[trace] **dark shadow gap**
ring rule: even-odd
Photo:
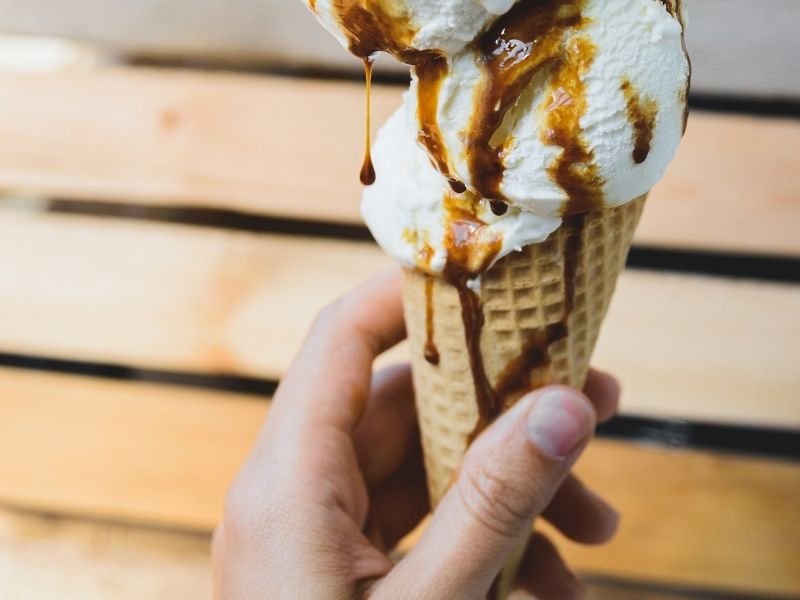
[[[191,70],[277,76],[291,78],[315,79],[323,81],[340,81],[363,82],[363,73],[357,60],[354,59],[352,68],[343,67],[338,68],[296,65],[284,65],[266,62],[255,57],[233,57],[229,59],[216,57],[154,56],[141,55],[128,57],[127,64],[144,67],[170,69],[179,68]],[[773,117],[800,118],[800,100],[786,97],[748,97],[709,93],[695,92],[690,95],[689,104],[691,109],[696,110]],[[374,74],[373,81],[379,84],[400,85],[407,86],[410,76],[401,69],[394,72],[379,68]]]
[[[255,233],[274,234],[365,242],[375,242],[365,225],[282,218],[220,209],[132,205],[91,201],[52,200],[49,210],[55,213],[149,221]],[[740,278],[763,281],[789,283],[800,283],[800,258],[776,255],[672,249],[637,245],[631,251],[627,267],[635,269]]]
[[[700,449],[718,452],[740,453],[781,459],[800,460],[800,430],[692,422],[683,420],[646,418],[630,416],[620,416],[598,428],[598,437],[650,444],[675,449]],[[203,374],[134,368],[120,365],[36,357],[0,353],[0,366],[29,370],[81,376],[89,376],[118,381],[137,381],[236,393],[251,396],[262,396],[265,402],[275,393],[278,381],[225,374]]]
[[[721,589],[703,586],[687,585],[676,583],[645,580],[633,580],[593,573],[581,573],[583,582],[588,585],[590,591],[601,592],[609,592],[601,596],[611,598],[611,592],[619,594],[626,599],[635,599],[675,600],[797,600],[798,596],[794,595],[790,596],[781,594],[766,594],[762,592],[749,592],[737,590]]]
[[[0,353],[0,367],[8,367],[34,371],[38,371],[79,376],[86,376],[115,381],[131,381],[153,383],[236,393],[246,395],[263,396],[266,400],[273,395],[277,388],[278,382],[271,380],[225,374],[178,372],[137,368],[109,363],[101,363]]]

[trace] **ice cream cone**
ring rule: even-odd
[[[479,335],[479,349],[487,380],[503,411],[527,391],[549,384],[559,383],[581,388],[588,372],[590,359],[619,276],[624,266],[646,197],[642,197],[621,207],[594,211],[581,216],[565,218],[563,225],[543,242],[503,258],[480,277],[479,291],[484,323]],[[405,280],[405,312],[411,350],[417,406],[431,500],[434,507],[447,491],[472,436],[489,421],[479,408],[458,289],[443,279],[408,269]],[[501,578],[502,594],[507,593],[516,568],[508,567]]]

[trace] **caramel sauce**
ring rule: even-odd
[[[626,100],[628,120],[634,130],[634,147],[632,155],[635,163],[640,164],[644,163],[649,155],[658,112],[658,104],[653,98],[642,98],[636,88],[628,79],[624,79],[620,87]]]
[[[563,312],[560,320],[532,333],[526,341],[520,355],[508,364],[499,378],[494,390],[501,411],[511,406],[525,393],[551,383],[546,372],[539,373],[539,379],[533,379],[534,373],[542,370],[551,364],[550,346],[568,337],[568,323],[574,307],[576,282],[580,252],[582,248],[582,236],[587,215],[581,214],[566,217],[563,225],[567,234],[564,250],[564,297]]]
[[[440,363],[440,355],[434,340],[434,335],[435,331],[434,324],[434,298],[435,280],[433,276],[427,275],[425,283],[426,303],[426,342],[424,350],[424,356],[427,362],[435,366]]]
[[[476,216],[480,200],[469,193],[460,196],[448,195],[445,199],[447,226],[444,242],[449,255],[443,274],[444,279],[456,288],[459,298],[467,348],[479,415],[478,429],[484,429],[497,414],[496,398],[486,372],[480,348],[481,337],[485,320],[480,296],[469,287],[469,282],[487,269],[502,248],[502,239],[489,236],[486,223]]]
[[[446,177],[453,191],[457,193],[462,193],[466,191],[466,186],[452,175],[449,163],[447,150],[438,121],[439,95],[442,83],[449,71],[448,63],[445,56],[436,54],[430,54],[417,62],[414,67],[418,80],[418,106],[419,140],[427,152],[435,168]]]
[[[498,200],[490,200],[490,208],[493,213],[497,216],[502,216],[506,214],[508,210],[509,206],[505,202]]]
[[[509,11],[494,22],[491,27],[471,45],[478,54],[483,74],[476,95],[476,104],[467,136],[468,162],[473,186],[482,197],[492,200],[505,200],[500,190],[505,168],[503,161],[504,144],[495,140],[505,117],[539,73],[558,62],[562,54],[566,31],[582,23],[581,9],[583,0],[521,0]]]
[[[363,185],[368,186],[374,184],[376,179],[376,175],[371,154],[371,94],[373,67],[374,59],[370,57],[363,59],[365,73],[366,93],[366,112],[365,135],[365,154],[360,173],[360,180]]]
[[[593,154],[583,136],[580,121],[587,109],[586,86],[581,77],[590,69],[595,53],[595,46],[583,36],[571,39],[565,50],[567,58],[559,64],[550,80],[550,99],[544,108],[545,126],[542,131],[542,141],[546,144],[561,147],[563,151],[549,169],[550,176],[567,194],[568,200],[562,210],[563,215],[578,214],[601,208],[603,204],[602,179]]]

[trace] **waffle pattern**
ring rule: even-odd
[[[485,319],[480,345],[487,375],[492,386],[496,386],[510,364],[522,355],[526,344],[550,325],[562,322],[566,311],[568,336],[549,346],[549,361],[530,375],[530,388],[558,382],[582,388],[596,341],[619,275],[623,268],[645,201],[644,196],[619,208],[588,213],[580,231],[581,241],[570,245],[570,228],[566,223],[543,243],[530,246],[501,260],[481,278],[480,292]],[[479,418],[458,293],[450,284],[438,278],[433,283],[433,339],[439,351],[440,363],[436,367],[425,360],[424,352],[427,336],[427,317],[426,274],[407,270],[405,282],[405,312],[411,350],[418,412],[431,500],[435,505],[445,493],[466,449],[467,441]],[[572,310],[567,312],[569,285],[565,278],[566,256],[572,252],[574,266]]]

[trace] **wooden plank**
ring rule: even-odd
[[[0,509],[0,598],[17,600],[39,600],[51,598],[90,600],[142,600],[171,600],[176,598],[211,599],[211,572],[209,556],[210,541],[208,534],[196,535],[133,527],[116,524],[72,520],[52,515],[46,516]]]
[[[318,309],[390,262],[375,246],[365,243],[253,234],[160,224],[7,211],[0,211],[0,256],[6,257],[0,269],[0,352],[123,364],[159,370],[226,373],[277,379],[283,374]],[[626,413],[781,426],[800,426],[796,361],[800,328],[799,320],[786,317],[800,311],[800,286],[630,271],[623,276],[596,355],[596,363],[617,373],[626,385]],[[391,360],[405,359],[402,348]]]
[[[81,0],[67,4],[56,0],[0,0],[0,31],[68,36],[91,40],[117,51],[149,56],[199,58],[233,61],[253,61],[284,66],[308,65],[319,68],[355,71],[359,66],[330,36],[324,33],[299,0],[169,0],[139,0],[135,2],[111,3],[100,0]],[[694,88],[696,92],[766,97],[800,98],[800,87],[796,75],[796,58],[800,53],[800,42],[796,33],[800,28],[800,9],[794,0],[765,0],[755,3],[745,0],[705,0],[689,6],[688,43],[694,65]],[[403,68],[387,61],[382,69],[398,73]],[[719,27],[720,14],[725,16],[725,27]]]
[[[157,205],[217,207],[296,218],[357,222],[360,190],[356,175],[362,152],[363,90],[359,84],[282,78],[135,69],[99,70],[95,72],[30,76],[0,75],[0,134],[6,142],[0,148],[0,190],[32,195],[138,202]],[[685,140],[664,181],[653,192],[637,243],[707,249],[800,255],[800,239],[791,225],[800,221],[800,193],[795,181],[796,158],[784,149],[800,146],[800,122],[789,119],[762,119],[695,113]],[[399,102],[400,88],[378,86],[375,92],[375,122],[382,122]]]
[[[83,600],[141,600],[171,600],[175,598],[211,599],[210,538],[206,535],[196,535],[117,524],[102,523],[0,509],[0,596],[23,600],[40,600],[44,598],[79,598]],[[587,582],[588,596],[594,600],[640,600],[644,593],[649,600],[696,600],[708,596],[688,591],[663,589],[663,586],[590,577]],[[513,600],[529,599],[527,595],[517,594]]]
[[[220,516],[226,490],[260,428],[269,407],[266,399],[203,390],[0,369],[0,455],[8,458],[0,462],[0,501],[27,509],[75,515],[86,515],[110,521],[138,522],[152,525],[209,532]]]
[[[114,382],[3,369],[0,376],[0,455],[15,458],[0,462],[0,502],[46,511],[209,531],[220,517],[225,487],[248,452],[267,409],[267,403],[206,392],[151,385]],[[796,590],[800,584],[795,559],[800,548],[800,465],[696,452],[677,452],[598,440],[577,467],[582,476],[614,501],[625,517],[618,539],[608,548],[585,550],[569,547],[567,555],[582,570],[625,577],[784,593]]]

